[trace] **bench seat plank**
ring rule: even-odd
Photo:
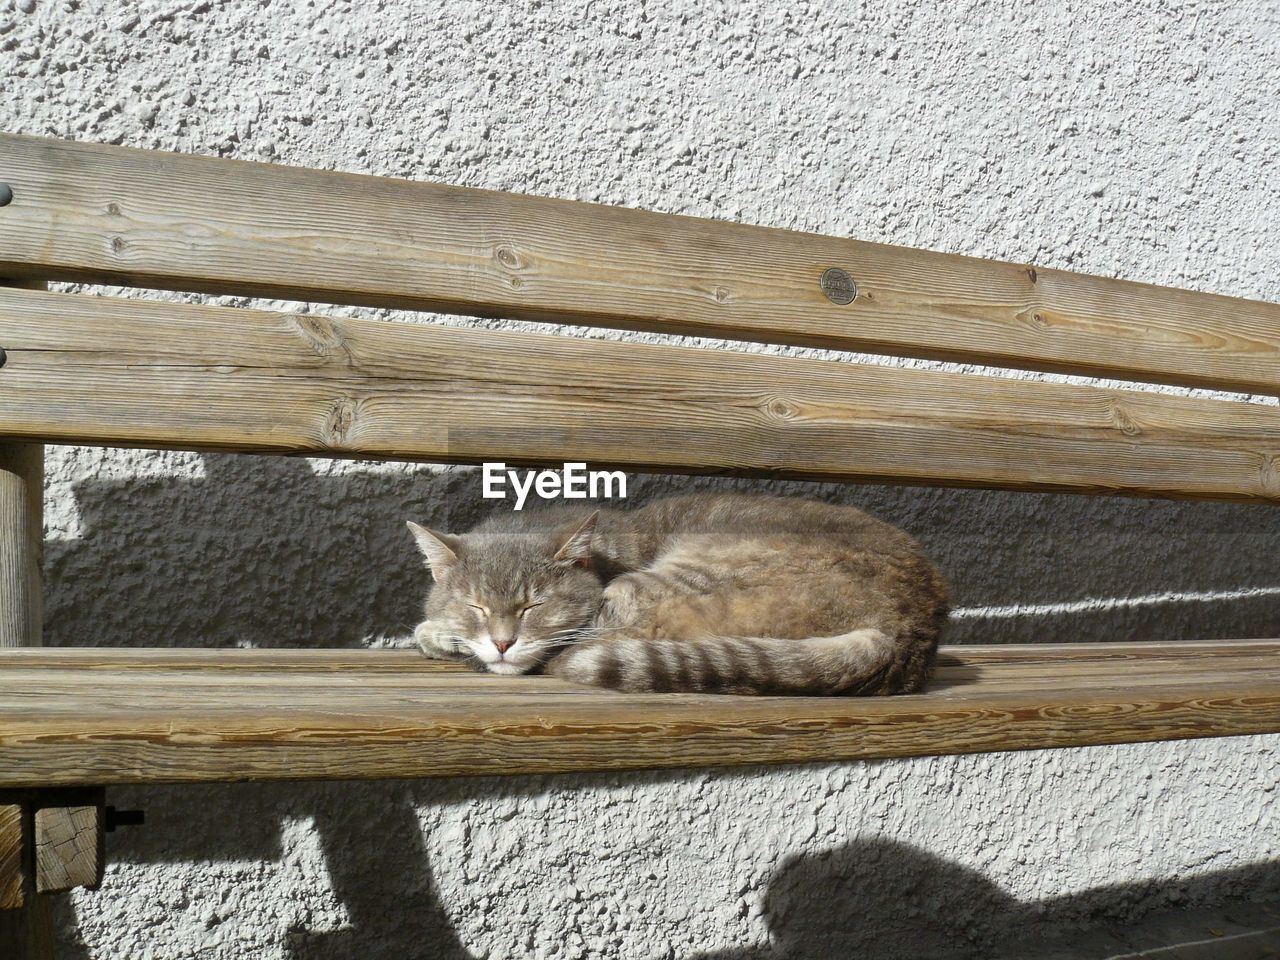
[[[570,461],[640,470],[890,482],[1280,502],[1280,408],[1270,405],[872,365],[651,345],[0,289],[0,343],[9,358],[0,371],[0,436],[54,442],[455,462],[560,463]]]
[[[1269,393],[1280,391],[1280,305],[800,232],[494,191],[13,135],[0,135],[0,180],[13,186],[14,202],[0,211],[0,275],[433,310],[813,346]],[[852,303],[831,302],[819,282],[828,267],[846,270],[858,286]]]
[[[38,649],[0,651],[0,788],[142,783],[518,774],[916,756],[1280,732],[1280,639],[1213,643],[1151,643],[944,647],[934,683],[925,694],[885,698],[760,698],[622,694],[571,685],[546,677],[494,677],[423,659],[412,651]]]

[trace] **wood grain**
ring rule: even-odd
[[[937,680],[925,694],[884,698],[761,698],[621,694],[570,685],[550,678],[479,675],[426,661],[407,651],[80,650],[0,651],[0,787],[94,784],[515,774],[869,758],[1055,747],[1280,731],[1280,640],[1210,644],[1080,644],[1075,657],[1055,658],[1036,646],[945,647]]]
[[[24,904],[23,835],[23,807],[21,803],[0,802],[0,911],[20,909]]]
[[[20,136],[0,135],[0,177],[14,186],[15,200],[0,212],[0,272],[21,276],[433,310],[796,344],[1271,393],[1280,391],[1280,305],[846,239],[524,195]],[[845,269],[857,283],[858,297],[849,305],[832,304],[820,290],[819,277],[830,266]]]
[[[3,664],[7,669],[72,668],[91,679],[93,671],[143,670],[148,671],[234,671],[241,675],[259,670],[273,674],[358,671],[361,684],[377,673],[472,675],[468,668],[455,662],[424,659],[415,649],[287,648],[225,648],[189,647],[85,648],[42,647],[6,651]],[[1268,639],[1234,639],[1201,641],[1076,643],[982,644],[942,647],[938,659],[938,673],[990,663],[1007,666],[1022,664],[1098,663],[1122,671],[1129,661],[1150,665],[1169,658],[1191,670],[1196,662],[1216,663],[1225,658],[1271,657],[1277,641]],[[528,688],[525,679],[514,679],[524,689]],[[95,651],[105,654],[101,659],[93,659]],[[504,678],[484,677],[486,683]]]
[[[43,541],[42,515],[43,473],[43,445],[36,443],[0,443],[0,648],[40,645],[42,632],[41,561]],[[0,398],[4,395],[0,383]]]
[[[0,437],[61,442],[457,462],[504,461],[515,464],[588,463],[632,469],[897,482],[1265,501],[1280,501],[1280,409],[1272,406],[897,368],[679,348],[11,290],[0,290],[0,339],[11,359],[0,372]]]
[[[100,788],[90,788],[77,792],[79,796],[62,796],[54,803],[37,802],[34,813],[35,877],[37,892],[44,894],[63,892],[78,887],[96,889],[101,883],[104,867],[104,832],[105,820],[104,791]]]
[[[44,448],[40,443],[0,443],[0,648],[39,646],[42,642],[43,610],[42,593]],[[0,289],[9,286],[30,290],[45,290],[45,283],[34,280],[20,281],[0,278]],[[4,389],[0,384],[0,399]]]
[[[51,897],[37,894],[35,888],[35,872],[32,833],[31,795],[24,791],[6,791],[0,799],[0,959],[9,960],[52,960],[54,953],[54,941]]]
[[[39,646],[42,642],[43,475],[43,445],[33,443],[0,443],[0,650]],[[49,898],[36,894],[30,807],[25,802],[5,800],[0,804],[0,956],[23,960],[52,960],[54,949],[52,914]],[[31,289],[44,289],[43,280],[4,278],[0,283]]]

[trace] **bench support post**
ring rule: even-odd
[[[0,648],[42,645],[43,466],[44,447],[40,444],[0,443]],[[22,960],[53,957],[53,938],[50,897],[36,892],[35,827],[35,805],[17,798],[0,798],[0,956]]]
[[[54,953],[52,914],[52,897],[37,893],[36,881],[35,806],[27,797],[0,797],[0,898],[0,952],[0,956],[17,960],[52,960]]]
[[[42,615],[41,566],[43,548],[42,511],[43,479],[43,444],[0,444],[0,648],[42,645]]]
[[[41,585],[43,446],[38,444],[0,444],[0,648],[41,645],[42,597]],[[24,797],[0,797],[0,956],[26,960],[40,960],[53,957],[53,934],[50,897],[36,892],[35,805]]]

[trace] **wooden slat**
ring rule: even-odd
[[[1207,644],[1079,645],[1079,657],[1054,660],[1035,647],[944,648],[938,679],[924,694],[884,698],[760,698],[622,694],[573,686],[545,677],[500,678],[438,667],[406,651],[315,651],[315,670],[306,668],[307,651],[183,651],[65,650],[0,654],[0,787],[131,783],[514,774],[887,757],[1070,746],[1280,731],[1280,641],[1225,642],[1216,658]]]
[[[13,185],[15,200],[0,211],[0,274],[459,312],[859,350],[1263,392],[1280,391],[1280,305],[845,239],[589,204],[430,184],[17,136],[0,136],[0,179]],[[857,283],[858,297],[848,305],[833,303],[820,291],[820,276],[832,267],[846,270]]]
[[[575,460],[634,469],[1002,487],[1266,501],[1280,500],[1280,407],[919,370],[676,348],[0,289],[0,340],[10,359],[0,372],[0,436],[63,442],[461,462],[558,463]]]
[[[284,653],[284,667],[275,667],[274,651],[263,650],[257,667],[240,655],[185,658],[185,666],[169,661],[141,666],[134,657],[117,664],[115,656],[97,666],[86,666],[82,656],[76,656],[73,669],[54,661],[34,666],[14,656],[5,660],[14,699],[42,699],[41,686],[57,669],[59,685],[70,692],[91,693],[98,701],[125,701],[143,691],[227,689],[227,704],[239,696],[251,701],[274,689],[288,690],[295,706],[308,696],[328,697],[335,689],[347,689],[357,696],[407,696],[436,691],[473,693],[487,697],[594,697],[592,688],[573,686],[549,694],[544,688],[531,690],[525,677],[482,677],[457,664],[447,665],[412,654],[391,657],[380,652],[371,663],[368,652],[350,652],[339,672],[327,657],[312,669],[305,665],[306,656]],[[1273,643],[1250,652],[1201,655],[1149,649],[1122,659],[1081,657],[1070,661],[1071,677],[1125,685],[1174,678],[1204,677],[1207,684],[1222,673],[1231,678],[1250,672],[1261,675],[1280,668],[1272,661]],[[971,656],[966,646],[963,659],[944,658],[937,670],[934,689],[945,688],[948,696],[967,696],[973,681],[996,675],[1003,690],[1058,682],[1060,667],[1050,660],[1024,660],[1014,656],[986,660],[981,653]],[[122,692],[103,688],[102,670],[113,676],[129,670],[131,679]],[[219,674],[235,671],[234,689]],[[23,683],[34,683],[35,693],[25,693]],[[168,709],[167,701],[160,700],[153,709]],[[1138,666],[1137,672],[1126,669],[1131,662]],[[152,709],[143,702],[138,709]]]
[[[168,695],[180,690],[199,696],[214,690],[220,694],[219,706],[237,710],[256,703],[279,690],[287,691],[290,711],[325,705],[337,690],[378,710],[387,702],[411,702],[425,694],[482,697],[488,703],[510,700],[520,704],[575,699],[584,702],[597,694],[589,687],[530,688],[526,679],[474,675],[461,668],[411,658],[380,655],[371,664],[368,656],[354,655],[338,673],[331,659],[309,671],[297,656],[285,658],[294,668],[270,666],[270,651],[262,651],[267,657],[258,669],[248,667],[241,656],[190,658],[185,667],[169,661],[156,668],[137,669],[137,661],[61,670],[56,676],[60,688],[75,695],[90,694],[99,705],[139,710],[170,711],[169,699],[150,700],[153,693]],[[1074,660],[1071,669],[1072,680],[1094,687],[1122,689],[1198,680],[1207,688],[1225,679],[1232,684],[1238,676],[1270,677],[1275,671],[1270,647],[1252,654],[1209,656],[1165,654],[1150,650],[1119,661],[1107,658]],[[981,683],[995,676],[1003,693],[1045,689],[1054,694],[1062,679],[1052,662],[1015,659],[985,662],[980,654],[970,658],[967,649],[963,664],[943,659],[931,689],[953,700],[988,695]],[[5,674],[12,685],[11,701],[44,704],[43,686],[54,676],[47,669],[16,663]],[[104,687],[101,672],[113,677],[123,670],[130,671],[130,681],[119,690]],[[74,715],[76,700],[73,696],[64,712]],[[221,675],[234,670],[234,686]],[[1139,661],[1139,673],[1127,668],[1132,661]],[[33,684],[34,693],[27,693],[23,684]]]
[[[414,648],[368,650],[347,648],[224,648],[194,647],[84,648],[45,647],[7,650],[3,664],[9,670],[61,668],[79,671],[122,670],[234,671],[241,674],[267,670],[273,675],[290,672],[359,671],[360,683],[376,672],[470,674],[470,669],[456,662],[424,659]],[[1238,639],[1160,643],[1144,642],[998,644],[972,644],[942,648],[937,662],[940,672],[990,663],[1002,665],[1045,664],[1054,670],[1065,661],[1075,663],[1096,662],[1123,671],[1129,661],[1150,665],[1168,658],[1185,665],[1220,662],[1225,658],[1270,657],[1278,641],[1267,639]],[[484,677],[486,683],[504,678]],[[514,682],[524,685],[524,679],[514,678]]]
[[[14,670],[13,680],[36,685],[34,694],[17,688],[11,698],[13,705],[26,703],[54,714],[42,690],[52,680],[71,698],[66,709],[56,711],[74,721],[73,707],[80,697],[90,697],[99,707],[143,713],[172,712],[172,694],[180,690],[198,700],[215,693],[221,698],[208,706],[212,712],[243,712],[281,691],[288,701],[280,707],[294,713],[325,709],[337,691],[349,706],[378,712],[429,697],[477,697],[492,706],[557,706],[570,702],[587,706],[599,696],[592,688],[530,688],[527,680],[495,680],[478,676],[438,674],[414,677],[412,681],[385,678],[342,682],[331,676],[319,681],[303,675],[272,683],[269,675],[236,674],[234,686],[221,674],[216,682],[171,671],[160,677],[146,673],[131,673],[129,683],[119,691],[101,689],[101,677],[82,678],[69,673],[37,675]],[[1132,691],[1142,687],[1196,682],[1202,692],[1247,675],[1259,680],[1280,680],[1280,676],[1263,659],[1222,663],[1213,673],[1163,666],[1129,673],[1083,668],[1072,671],[1072,680],[1096,690]],[[951,703],[991,696],[987,682],[998,681],[1001,695],[1045,689],[1052,697],[1062,680],[1051,673],[1001,667],[939,674],[930,690]],[[150,703],[133,703],[138,696],[159,698]],[[362,679],[368,675],[358,670],[355,677]]]

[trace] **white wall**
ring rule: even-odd
[[[0,0],[0,129],[469,184],[770,224],[1280,301],[1280,13],[1273,2],[769,4],[594,2],[137,3]],[[1278,889],[1275,737],[1052,752],[767,769],[535,779],[116,790],[112,802],[146,807],[148,827],[109,838],[112,860],[102,892],[76,895],[59,917],[65,957],[856,957],[987,956],[1033,930]],[[401,519],[467,520],[475,475],[417,467],[52,448],[48,455],[48,643],[340,646],[409,626],[423,581]],[[851,486],[820,491],[869,506],[923,537],[948,571],[965,618],[952,639],[1054,640],[1278,635],[1280,513],[1260,507]],[[688,484],[652,479],[641,495]]]

